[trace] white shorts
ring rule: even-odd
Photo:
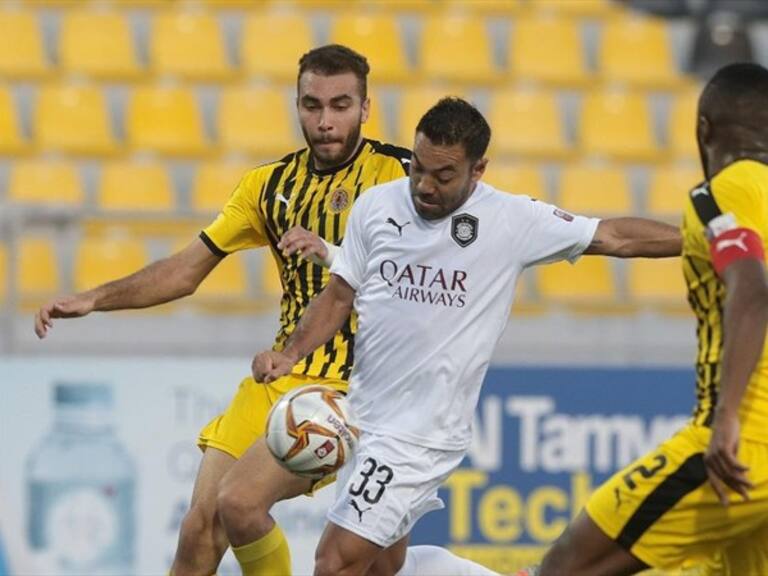
[[[438,488],[459,465],[466,454],[466,450],[450,451],[426,448],[394,438],[362,432],[354,459],[347,463],[338,474],[336,501],[329,511],[328,518],[331,522],[383,547],[388,547],[407,535],[420,517],[430,511],[443,508],[444,504],[437,494]]]

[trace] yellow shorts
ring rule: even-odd
[[[199,434],[198,445],[202,450],[212,447],[227,453],[236,458],[240,458],[253,443],[265,433],[266,423],[270,409],[284,394],[298,387],[310,384],[323,384],[346,392],[348,385],[347,381],[294,374],[289,374],[268,384],[258,383],[251,377],[247,377],[240,383],[238,391],[226,410],[206,425]],[[334,481],[335,475],[324,478],[313,486],[313,491]]]
[[[739,460],[750,468],[748,476],[755,486],[747,503],[734,493],[730,493],[730,505],[723,508],[708,480],[702,458],[710,438],[710,429],[690,424],[651,452],[637,460],[616,474],[595,491],[585,506],[587,513],[605,533],[642,561],[655,568],[676,569],[710,561],[714,553],[722,556],[724,565],[738,561],[737,567],[749,562],[749,572],[731,572],[715,563],[711,574],[768,574],[768,444],[741,439]],[[751,549],[748,556],[744,554],[744,547]]]

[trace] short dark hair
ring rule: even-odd
[[[758,114],[763,115],[768,101],[768,69],[756,63],[741,62],[727,65],[719,69],[706,85],[699,99],[699,114],[703,114],[713,121],[724,120],[739,123],[749,123],[754,122],[754,116]]]
[[[466,155],[473,163],[483,157],[489,145],[491,134],[491,129],[484,117],[472,104],[458,97],[446,97],[437,102],[420,120],[415,131],[422,133],[434,144],[451,146],[457,144],[462,144],[465,150]]]
[[[345,46],[337,44],[329,44],[311,50],[303,55],[299,61],[298,80],[306,72],[310,71],[328,76],[352,72],[358,79],[362,99],[367,98],[367,78],[370,68],[366,58],[357,52]]]

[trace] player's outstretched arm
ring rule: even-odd
[[[295,364],[314,350],[331,339],[342,327],[352,311],[355,294],[354,289],[338,275],[332,274],[329,282],[322,292],[311,302],[302,316],[294,332],[288,340],[283,351],[267,351],[257,354],[252,363],[253,378],[258,382],[269,383],[284,375],[288,374]]]
[[[53,324],[53,319],[82,317],[94,311],[106,311],[149,307],[167,302],[192,294],[207,275],[220,261],[200,239],[195,239],[187,248],[165,259],[155,262],[133,274],[80,293],[56,298],[39,309],[35,316],[35,332],[40,339],[44,338]]]
[[[295,254],[309,259],[316,264],[329,268],[333,262],[333,259],[340,249],[339,247],[329,243],[317,235],[307,230],[300,226],[295,226],[284,234],[277,246],[281,250],[288,256]]]
[[[584,254],[605,255],[623,258],[640,257],[653,258],[679,256],[682,250],[682,239],[678,228],[668,224],[648,219],[631,217],[623,217],[601,220],[598,225],[597,230],[590,246],[585,250]]]
[[[753,487],[745,474],[749,471],[737,458],[740,434],[738,414],[741,401],[756,365],[762,354],[768,322],[768,285],[762,260],[747,258],[731,262],[721,273],[726,285],[727,294],[724,309],[723,332],[725,336],[723,350],[721,384],[712,427],[712,436],[704,458],[710,482],[724,506],[728,504],[728,487],[748,500],[748,490]]]

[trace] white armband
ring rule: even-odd
[[[327,254],[326,259],[322,259],[315,255],[311,255],[310,258],[311,261],[316,264],[322,266],[326,268],[330,268],[332,264],[334,259],[338,253],[341,248],[337,246],[328,242],[324,238],[319,238],[326,248]]]

